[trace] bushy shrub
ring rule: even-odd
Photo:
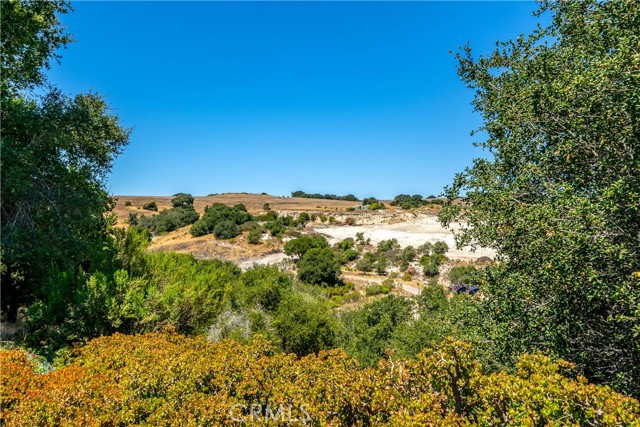
[[[360,260],[356,264],[357,269],[363,272],[369,272],[373,270],[376,265],[376,260],[375,255],[370,252],[365,252]]]
[[[368,296],[373,296],[378,295],[382,293],[380,284],[372,284],[374,285],[370,285],[365,288],[365,294]]]
[[[132,202],[130,201],[126,201],[125,204],[125,206],[130,207],[128,206],[132,206]]]
[[[466,285],[477,284],[479,280],[479,270],[473,266],[469,265],[464,266],[456,266],[451,268],[448,275],[451,282],[457,284],[464,284]]]
[[[278,236],[282,234],[285,230],[286,228],[281,219],[279,217],[279,219],[265,223],[265,227],[273,237]]]
[[[201,219],[200,219],[195,222],[191,225],[190,232],[192,236],[196,237],[204,235],[210,233],[210,230],[209,230],[205,221]]]
[[[238,227],[234,221],[228,220],[223,221],[219,222],[215,225],[214,230],[214,234],[216,238],[221,239],[230,239],[237,236],[239,233]]]
[[[264,230],[260,227],[255,227],[250,230],[248,234],[247,239],[248,243],[253,244],[259,244],[261,240],[262,236]]]
[[[284,245],[284,252],[288,255],[293,257],[296,259],[301,259],[310,249],[317,248],[327,248],[330,246],[324,237],[319,235],[315,236],[307,236],[305,235],[289,241]]]
[[[305,283],[316,284],[326,283],[330,285],[337,283],[340,272],[340,266],[332,250],[327,247],[309,249],[297,264],[298,276],[299,280]]]
[[[343,257],[347,262],[356,260],[358,258],[359,254],[357,250],[353,248],[348,248],[350,249],[345,250],[342,255]]]
[[[448,245],[443,241],[437,241],[433,246],[433,253],[439,255],[444,255],[449,249]]]
[[[411,246],[404,247],[400,254],[400,259],[402,263],[402,268],[405,269],[408,267],[410,262],[414,261],[415,257],[416,259],[417,254],[416,250]]]
[[[158,209],[157,205],[155,201],[150,201],[152,202],[148,202],[143,205],[143,209],[153,211],[158,211]]]
[[[318,300],[311,300],[301,295],[295,294],[287,294],[280,305],[273,321],[273,325],[276,335],[283,350],[288,353],[292,352],[299,356],[316,353],[324,349],[330,349],[335,346],[337,339],[337,323],[335,317],[326,304]]]
[[[330,312],[299,301],[287,303],[296,317],[284,316],[276,322],[276,331],[284,324],[280,338],[290,352],[312,355],[302,358],[280,352],[267,340],[256,338],[245,344],[226,340],[213,344],[200,337],[187,337],[169,331],[132,336],[119,334],[95,339],[77,350],[77,356],[70,365],[45,374],[36,374],[33,359],[22,350],[0,351],[2,405],[0,415],[7,426],[63,425],[73,427],[92,425],[232,425],[232,416],[244,418],[246,424],[282,425],[281,421],[255,416],[241,409],[259,401],[263,410],[268,401],[275,412],[281,402],[293,402],[291,416],[324,425],[365,425],[373,427],[430,425],[442,427],[500,425],[524,425],[533,421],[538,425],[561,425],[569,420],[578,420],[575,425],[598,425],[602,427],[633,426],[640,416],[640,403],[607,387],[590,384],[573,374],[571,364],[540,355],[520,357],[513,372],[486,372],[476,360],[470,345],[450,339],[430,346],[410,361],[400,358],[364,369],[341,350],[318,351],[336,345]],[[385,337],[394,320],[387,310],[368,310],[355,320],[361,333],[361,349],[383,354],[379,347],[369,348],[367,336]],[[235,324],[242,328],[251,320],[241,314]],[[305,402],[304,413],[297,402]],[[505,422],[504,414],[509,414],[509,423]],[[359,353],[367,361],[374,359]],[[238,409],[231,416],[230,407]]]
[[[163,210],[161,213],[153,217],[155,220],[155,231],[158,233],[162,233],[169,232],[182,227],[192,224],[198,220],[199,216],[197,212],[191,208],[173,208],[171,209]]]
[[[384,253],[393,250],[399,249],[401,247],[398,243],[397,239],[393,238],[394,239],[384,240],[380,241],[377,248],[379,253]]]
[[[193,208],[194,198],[191,194],[185,193],[179,193],[175,194],[171,201],[174,208]]]

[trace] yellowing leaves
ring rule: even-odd
[[[95,339],[80,349],[74,362],[67,367],[38,376],[26,354],[20,351],[0,351],[2,387],[0,405],[0,414],[6,426],[51,426],[146,425],[150,426],[293,425],[286,416],[273,418],[251,418],[250,404],[260,405],[264,413],[267,403],[272,408],[291,408],[292,414],[301,416],[300,404],[311,418],[311,425],[353,426],[362,425],[380,426],[577,425],[596,424],[602,426],[631,425],[640,417],[640,404],[635,400],[613,392],[610,388],[588,384],[584,378],[571,376],[573,365],[538,355],[522,356],[514,374],[499,372],[487,374],[474,359],[471,345],[451,339],[421,353],[413,360],[383,360],[375,367],[364,368],[340,350],[325,351],[301,358],[281,353],[268,341],[257,337],[249,346],[226,340],[213,345],[200,338],[191,338],[170,332],[131,336],[119,334]],[[234,415],[244,417],[244,423],[236,423],[231,416],[231,408],[238,408]]]

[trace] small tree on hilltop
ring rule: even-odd
[[[172,206],[175,208],[193,208],[194,198],[191,194],[185,193],[177,193],[172,199]]]

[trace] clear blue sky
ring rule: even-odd
[[[388,198],[400,193],[436,194],[481,151],[473,147],[469,132],[481,122],[471,108],[472,91],[464,87],[456,73],[452,51],[469,40],[477,53],[490,51],[497,42],[530,32],[538,22],[531,16],[537,5],[530,2],[232,2],[76,2],[72,13],[61,18],[77,41],[62,52],[62,64],[51,67],[50,79],[64,91],[74,93],[92,90],[103,94],[127,127],[133,127],[130,144],[117,160],[107,183],[110,193],[124,195],[168,195],[183,191],[198,195],[226,192],[249,192],[287,195],[296,190]]]

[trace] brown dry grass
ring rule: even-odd
[[[246,240],[246,233],[230,241],[217,240],[211,235],[192,237],[189,232],[189,227],[183,228],[154,238],[150,247],[149,251],[173,251],[181,253],[189,253],[198,258],[216,258],[240,262],[282,250],[283,243],[275,239],[256,245],[249,244]],[[328,213],[345,212],[347,208],[354,206],[357,202],[331,200],[281,197],[266,195],[234,193],[211,196],[195,197],[194,206],[197,212],[202,215],[206,206],[216,203],[222,203],[232,206],[238,204],[244,204],[250,213],[255,214],[266,213],[263,209],[264,204],[268,203],[272,210],[283,212],[299,212],[303,211],[312,212],[324,212]],[[140,215],[154,215],[158,212],[143,210],[142,205],[152,201],[156,202],[159,211],[172,207],[171,202],[172,196],[115,196],[117,201],[114,211],[117,217],[117,226],[126,227],[130,212]],[[126,202],[131,202],[131,206],[126,206]]]
[[[355,206],[358,202],[316,199],[281,197],[266,195],[233,193],[211,196],[195,197],[194,206],[197,212],[203,214],[205,206],[217,203],[222,203],[232,206],[238,204],[244,204],[249,212],[253,214],[259,214],[262,210],[264,204],[268,203],[273,211],[291,211],[298,212],[302,211],[313,212],[346,212],[347,208]],[[148,202],[155,201],[159,211],[170,208],[172,196],[115,196],[117,203],[114,211],[117,216],[119,225],[124,225],[129,213],[152,215],[156,212],[143,210],[142,206]],[[132,206],[124,206],[127,201],[131,202]]]

